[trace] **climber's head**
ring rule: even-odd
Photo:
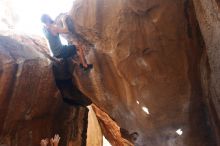
[[[49,15],[45,14],[44,13],[41,17],[41,22],[47,25],[52,24],[54,22]]]

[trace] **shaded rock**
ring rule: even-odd
[[[58,89],[57,89],[53,74],[51,61],[43,55],[47,50],[45,42],[40,39],[25,36],[21,36],[14,34],[5,34],[0,36],[0,120],[0,145],[15,146],[22,146],[26,145],[33,146],[39,145],[40,139],[47,137],[52,137],[55,133],[59,133],[61,137],[61,145],[67,145],[68,141],[78,142],[82,145],[86,145],[88,109],[85,107],[77,107],[71,106],[63,102],[61,95]]]
[[[74,78],[74,87],[77,86],[77,91],[75,92],[67,86],[67,94],[59,93],[54,80],[51,62],[42,52],[48,53],[44,47],[45,43],[40,40],[14,35],[0,36],[0,145],[38,145],[41,138],[59,133],[63,139],[60,144],[65,146],[69,140],[74,145],[102,145],[100,127],[105,136],[114,145],[122,145],[149,146],[215,146],[219,141],[219,64],[218,17],[219,1],[165,0],[112,0],[75,0],[73,8],[68,14],[68,25],[73,25],[70,33],[65,35],[69,43],[79,43],[84,45],[88,62],[94,64],[94,69],[88,74],[83,73],[78,66],[71,64],[67,67],[75,68],[72,74]],[[78,92],[80,96],[90,97],[97,106],[95,112],[101,125],[97,125],[97,120],[93,114],[93,130],[87,131],[88,121],[88,109],[84,107],[72,107],[63,103],[61,95],[74,94]],[[87,135],[91,137],[91,131],[96,133],[96,141],[86,141]],[[58,71],[56,74],[62,74],[55,79],[69,77]],[[203,37],[200,33],[200,27],[202,31]],[[58,17],[64,17],[64,13]],[[61,25],[58,18],[57,23]]]
[[[88,62],[94,64],[94,68],[89,75],[84,75],[77,67],[73,74],[77,85],[84,94],[92,98],[92,101],[113,118],[121,129],[124,129],[124,134],[131,134],[135,131],[139,135],[134,145],[146,146],[144,145],[153,146],[157,145],[164,146],[170,145],[186,146],[211,146],[216,144],[209,125],[202,91],[199,68],[203,50],[204,51],[202,39],[197,21],[194,12],[192,1],[184,0],[177,1],[173,0],[164,1],[158,0],[129,0],[125,1],[121,0],[114,1],[102,0],[76,0],[72,9],[69,13],[73,20],[75,33],[83,37],[94,47],[85,44],[86,48]],[[79,42],[84,43],[73,34],[69,33],[66,37],[70,42]],[[182,131],[180,135],[178,131]]]
[[[213,128],[215,131],[217,137],[216,137],[218,141],[218,145],[220,145],[220,124],[219,126],[220,120],[220,74],[220,57],[219,59],[220,53],[220,22],[219,11],[220,5],[219,0],[208,1],[202,0],[195,0],[192,2],[194,2],[196,13],[203,36],[205,44],[206,50],[204,50],[201,65],[201,74],[203,86],[203,91],[205,98],[205,100],[209,108],[209,111],[210,117],[212,121]]]

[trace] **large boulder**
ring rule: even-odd
[[[74,92],[86,94],[97,106],[93,105],[94,113],[90,106],[90,113],[86,107],[74,107],[64,103],[55,82],[52,70],[51,57],[43,55],[47,52],[45,41],[31,37],[6,34],[0,36],[0,145],[38,145],[41,138],[49,137],[58,132],[62,138],[61,145],[66,145],[69,141],[74,145],[102,145],[102,132],[113,145],[122,145],[149,146],[214,146],[219,144],[219,75],[219,18],[218,14],[219,8],[219,1],[191,0],[125,0],[75,0],[73,7],[69,14],[73,21],[68,24],[72,31],[65,36],[70,43],[80,43],[84,45],[87,60],[95,66],[90,73],[83,73],[79,67],[74,65],[73,73],[75,90],[70,90],[72,96]]]
[[[205,50],[198,23],[197,23],[192,1],[186,0],[168,0],[164,1],[160,0],[92,0],[76,0],[72,9],[69,14],[73,21],[75,34],[69,34],[65,37],[71,42],[85,44],[87,57],[88,62],[94,64],[94,69],[88,74],[83,74],[77,67],[74,72],[75,82],[82,92],[92,99],[95,104],[109,115],[118,125],[124,131],[131,136],[135,133],[135,145],[144,146],[153,146],[157,145],[164,146],[210,146],[215,145],[215,142],[206,112],[206,107],[203,96],[199,70],[202,53]]]
[[[88,115],[89,110],[85,107],[77,107],[64,103],[60,93],[56,86],[52,68],[52,62],[43,54],[47,53],[46,43],[41,39],[13,34],[4,33],[4,35],[0,35],[0,146],[22,146],[26,145],[33,146],[39,145],[42,138],[51,137],[57,133],[61,136],[61,146],[67,145],[68,142],[76,143],[79,145],[85,145],[87,144],[93,146],[91,140],[86,141],[87,139]],[[98,129],[91,134],[88,134],[90,140],[91,136],[96,139],[96,144],[100,146],[102,145],[102,133],[98,128],[99,126],[95,115],[89,114],[90,119],[93,119],[94,122],[90,124],[90,129],[94,127]]]

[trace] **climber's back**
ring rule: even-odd
[[[58,33],[58,35],[54,35],[45,27],[44,26],[43,31],[47,39],[51,50],[54,56],[59,56],[60,53],[61,55],[62,44],[60,38]]]
[[[64,19],[65,17],[62,18],[63,27],[58,27],[50,17],[49,15],[45,14],[41,17],[42,24],[43,22],[44,24],[44,32],[47,39],[49,43],[51,51],[56,58],[60,58],[67,59],[67,58],[75,56],[78,53],[80,60],[81,67],[86,71],[90,70],[93,66],[91,64],[87,64],[82,47],[78,44],[77,43],[78,47],[77,47],[74,45],[62,45],[60,40],[59,35],[61,33],[69,33],[68,28]]]

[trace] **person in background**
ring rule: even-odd
[[[89,70],[93,68],[92,64],[87,64],[81,45],[77,45],[77,47],[74,45],[62,45],[59,35],[60,34],[65,33],[69,33],[68,28],[64,20],[64,16],[62,20],[63,24],[63,27],[60,27],[56,25],[49,15],[45,14],[44,13],[41,17],[41,22],[44,24],[43,31],[48,41],[50,49],[53,54],[54,57],[58,58],[67,59],[67,58],[75,56],[77,54],[79,55],[80,61],[80,67],[84,69],[85,70]]]
[[[50,139],[50,146],[58,146],[59,144],[60,138],[61,137],[57,134],[56,133],[54,137]],[[42,139],[40,143],[41,146],[47,146],[49,142],[48,138],[44,138],[46,139]]]

